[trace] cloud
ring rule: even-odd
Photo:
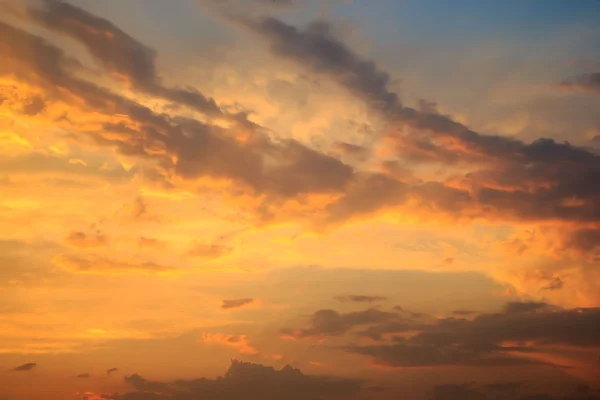
[[[364,161],[368,156],[370,152],[368,148],[354,144],[338,141],[332,145],[331,150],[344,156],[352,158],[358,161]]]
[[[353,295],[349,295],[347,296],[338,296],[334,298],[337,300],[343,302],[371,303],[373,302],[384,301],[388,299],[386,297],[378,296]]]
[[[475,314],[477,314],[477,312],[476,311],[468,310],[456,310],[452,312],[454,313],[452,314],[459,316],[459,317],[463,317]]]
[[[118,371],[118,368],[111,368],[107,370],[106,373],[107,375],[111,375],[113,373]]]
[[[487,135],[476,132],[429,107],[412,108],[404,105],[390,88],[390,75],[378,67],[375,63],[360,56],[332,35],[330,25],[321,21],[310,24],[303,30],[271,17],[256,19],[237,17],[239,23],[266,38],[271,44],[272,53],[295,62],[320,75],[328,77],[362,100],[393,124],[401,124],[413,129],[408,130],[392,129],[383,138],[389,146],[396,147],[397,155],[413,161],[441,163],[462,163],[474,171],[461,178],[462,191],[434,182],[412,187],[406,187],[392,179],[373,176],[350,188],[342,198],[328,207],[330,213],[329,222],[341,221],[403,204],[407,196],[420,198],[425,203],[432,203],[442,212],[455,215],[461,210],[472,212],[471,219],[477,215],[521,221],[568,221],[578,223],[590,221],[599,222],[600,217],[595,206],[600,200],[600,192],[595,184],[600,178],[600,157],[586,149],[542,137],[528,144],[510,137]],[[374,196],[371,183],[378,183]]]
[[[204,177],[229,181],[260,194],[266,194],[271,198],[293,198],[301,194],[340,193],[353,178],[354,172],[351,167],[334,158],[320,153],[292,139],[274,140],[257,132],[252,133],[247,140],[238,140],[238,132],[189,118],[160,115],[134,101],[124,98],[94,84],[74,77],[73,72],[81,68],[79,64],[65,55],[62,51],[39,38],[0,22],[0,34],[14,39],[0,46],[0,54],[6,61],[0,69],[0,73],[14,74],[20,80],[41,86],[49,97],[66,103],[80,105],[83,110],[100,113],[108,119],[120,116],[126,120],[116,123],[107,121],[101,130],[83,132],[99,145],[115,148],[124,155],[155,161],[164,169],[186,180],[192,180]],[[138,210],[142,208],[138,199]]]
[[[37,367],[37,364],[35,363],[28,363],[21,365],[11,370],[12,371],[21,372],[25,372],[30,371]]]
[[[79,256],[64,254],[54,257],[52,261],[58,266],[66,270],[74,273],[101,274],[143,273],[165,273],[175,271],[176,268],[160,265],[153,262],[138,262],[118,260],[94,255]]]
[[[30,116],[34,116],[38,114],[44,110],[46,106],[46,105],[43,99],[39,96],[34,96],[31,100],[30,102],[25,105],[24,106],[22,112],[26,115]]]
[[[218,333],[204,333],[202,337],[204,343],[214,343],[227,346],[232,347],[239,349],[239,354],[248,354],[252,355],[259,354],[259,351],[248,343],[248,339],[246,335],[226,335]]]
[[[547,363],[530,356],[536,353],[543,353],[546,346],[568,346],[579,348],[600,349],[600,339],[593,333],[600,328],[600,309],[560,309],[541,303],[509,303],[502,312],[493,314],[481,314],[471,320],[450,318],[439,319],[432,323],[422,324],[414,335],[407,337],[395,337],[395,343],[369,346],[350,346],[346,348],[349,352],[371,356],[375,362],[382,365],[399,367],[449,365],[495,366],[514,365],[541,364]]]
[[[250,304],[254,302],[254,299],[248,298],[243,298],[241,299],[237,299],[223,300],[221,305],[220,308],[224,310],[228,310],[233,309],[240,308]]]
[[[71,231],[69,236],[64,240],[69,244],[75,247],[82,248],[87,248],[106,247],[108,244],[108,240],[106,236],[99,231],[94,234],[90,235],[80,231]]]
[[[388,323],[398,324],[407,325],[405,320],[399,314],[390,312],[386,312],[375,309],[371,309],[343,314],[331,309],[322,309],[314,313],[311,317],[309,323],[310,327],[305,329],[283,329],[281,333],[298,338],[312,337],[317,336],[340,336],[345,334],[354,328],[362,326],[377,325],[381,327],[388,327]],[[377,333],[368,331],[364,334],[373,335]]]
[[[162,85],[155,66],[156,52],[150,48],[144,45],[107,20],[90,13],[65,1],[46,1],[44,7],[29,7],[29,18],[46,28],[68,36],[84,45],[90,53],[108,72],[116,77],[127,80],[134,88],[193,108],[210,116],[219,116],[224,114],[214,100],[191,88],[173,88]]]
[[[168,248],[168,243],[155,238],[139,237],[138,240],[138,247],[143,248],[164,249]]]
[[[190,256],[195,257],[206,259],[214,259],[223,257],[228,255],[233,252],[233,248],[227,246],[215,244],[207,244],[195,243],[192,248],[188,253]]]
[[[126,378],[126,381],[139,390],[162,393],[167,398],[178,400],[189,400],[199,398],[207,400],[230,400],[246,398],[250,393],[254,397],[263,400],[278,400],[282,399],[299,400],[323,398],[332,399],[349,399],[358,398],[361,390],[361,384],[358,380],[306,375],[299,370],[288,365],[279,370],[263,365],[232,360],[230,365],[224,375],[213,380],[204,378],[193,380],[180,380],[169,384],[149,381],[136,374]],[[128,394],[116,398],[123,399],[159,399],[163,397],[143,397],[147,393],[138,397]]]
[[[80,374],[76,376],[76,378],[81,379],[86,379],[91,377],[92,376],[88,373],[82,373],[84,374]]]
[[[548,304],[540,302],[509,302],[504,306],[503,311],[505,314],[518,313],[531,312],[546,309],[550,306]]]
[[[463,384],[450,384],[438,385],[434,386],[433,391],[433,400],[485,400],[487,397],[472,388],[473,384],[471,383],[467,383]]]
[[[561,86],[569,88],[589,91],[597,93],[600,93],[600,73],[596,72],[597,73],[591,73],[583,74],[572,79],[563,81],[561,84]]]
[[[149,211],[148,204],[142,196],[138,196],[132,204],[127,204],[123,206],[119,213],[122,220],[126,222],[160,222],[161,218],[157,215]]]

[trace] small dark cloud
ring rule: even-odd
[[[124,381],[128,383],[138,390],[143,391],[149,391],[164,392],[168,391],[169,387],[167,384],[159,382],[150,381],[137,374],[124,377]]]
[[[370,151],[368,148],[358,145],[345,142],[335,142],[332,147],[332,151],[340,154],[354,159],[358,161],[364,161],[368,156]]]
[[[352,312],[344,314],[330,309],[325,309],[315,312],[310,319],[310,327],[305,329],[286,329],[282,330],[283,334],[289,335],[300,338],[304,337],[321,336],[339,336],[344,334],[357,327],[363,326],[376,325],[385,330],[388,324],[399,324],[406,325],[404,319],[396,313],[390,312],[386,312],[375,309],[369,309],[364,311]],[[364,331],[361,335],[372,336],[380,335],[381,332]]]
[[[22,112],[27,115],[30,116],[34,116],[40,113],[41,112],[46,108],[46,104],[44,100],[40,96],[36,96],[32,98],[30,102],[24,105],[23,108]]]
[[[477,314],[477,311],[467,310],[456,310],[451,313],[457,316],[463,317],[468,316],[475,314]]]
[[[194,243],[191,250],[188,253],[190,256],[205,259],[215,259],[227,256],[233,252],[233,248],[227,246],[216,244],[210,244]]]
[[[569,88],[589,91],[597,93],[600,93],[600,72],[593,73],[583,74],[572,79],[563,81],[561,84],[561,86]]]
[[[349,295],[345,296],[336,296],[335,299],[342,302],[369,303],[383,301],[387,300],[387,297],[379,296],[354,295]]]
[[[111,368],[107,370],[106,373],[107,375],[111,375],[113,373],[118,371],[118,368]]]
[[[520,313],[533,312],[548,308],[550,306],[546,303],[538,302],[508,302],[504,307],[503,311],[507,314],[514,313]]]
[[[80,374],[76,376],[76,378],[81,379],[86,379],[91,377],[92,376],[88,373],[82,373],[84,374]]]
[[[242,299],[237,299],[223,300],[221,305],[220,308],[226,310],[240,308],[250,304],[254,302],[254,299],[248,298],[244,298]]]
[[[11,370],[12,371],[21,372],[25,372],[30,371],[37,367],[37,364],[35,363],[28,363],[21,365]]]
[[[519,388],[523,386],[523,382],[497,382],[495,383],[490,383],[485,385],[485,388],[492,392],[507,393],[513,394],[517,392]]]

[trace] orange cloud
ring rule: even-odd
[[[166,273],[176,271],[174,267],[164,266],[151,262],[136,262],[116,260],[99,256],[76,256],[64,254],[53,257],[52,261],[58,266],[70,272],[88,274],[107,274],[140,273]]]
[[[240,354],[247,354],[252,355],[259,354],[258,350],[252,346],[248,344],[248,340],[246,335],[229,335],[218,333],[203,333],[202,339],[204,343],[211,343],[237,348]]]
[[[71,231],[70,235],[64,240],[69,244],[75,247],[82,248],[89,248],[104,247],[108,245],[108,239],[105,235],[98,231],[94,234],[90,235],[80,231]]]

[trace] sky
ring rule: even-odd
[[[389,400],[600,400],[600,37],[600,2],[592,0],[423,1],[411,0],[0,0],[0,333],[0,400],[280,400]]]

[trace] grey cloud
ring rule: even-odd
[[[250,304],[254,302],[254,299],[248,298],[244,298],[242,299],[237,299],[223,300],[221,305],[220,308],[226,310],[240,308]]]

